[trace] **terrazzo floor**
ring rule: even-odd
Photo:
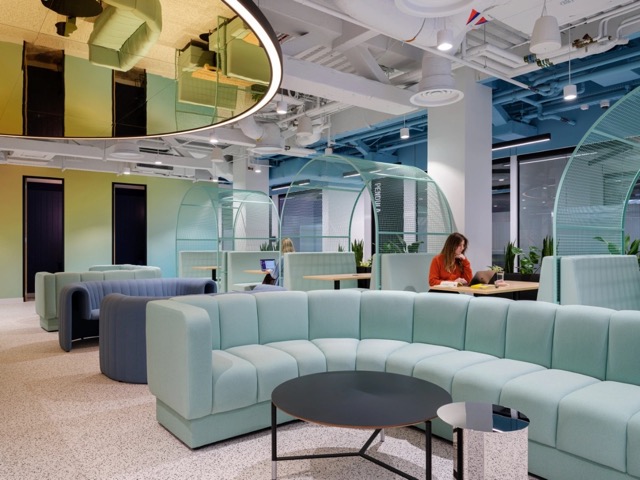
[[[59,347],[57,332],[46,332],[40,328],[33,301],[25,303],[15,300],[0,300],[0,479],[36,479],[177,479],[254,480],[271,478],[270,432],[266,430],[191,451],[156,422],[154,400],[146,385],[133,385],[114,381],[100,374],[97,339],[76,343],[69,354]],[[298,455],[358,449],[370,435],[369,431],[323,427],[295,422],[279,428],[278,451],[280,455]],[[399,477],[359,457],[279,462],[279,479],[324,479],[328,480],[393,479]],[[375,443],[368,452],[420,479],[424,476],[424,433],[414,429],[388,429],[385,443]],[[433,447],[434,479],[452,479],[452,449],[449,443],[434,438]]]

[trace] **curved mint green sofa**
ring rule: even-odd
[[[505,405],[523,411],[531,420],[529,432],[529,471],[548,479],[587,479],[612,480],[640,478],[640,311],[614,311],[603,308],[445,294],[392,291],[364,291],[354,290],[290,291],[248,295],[188,296],[148,303],[146,328],[148,385],[156,398],[157,420],[191,449],[270,426],[270,396],[274,387],[287,379],[316,372],[353,369],[396,372],[428,380],[450,391],[454,401],[481,401]],[[451,438],[451,428],[436,420],[433,425],[434,434]]]

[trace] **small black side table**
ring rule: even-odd
[[[377,435],[385,428],[409,426],[425,422],[426,479],[431,479],[431,419],[436,417],[437,408],[451,401],[450,394],[435,384],[409,376],[382,372],[360,371],[339,371],[307,375],[287,381],[275,388],[272,394],[271,420],[272,448],[272,479],[277,479],[277,461],[289,460],[360,456],[404,478],[416,480],[412,476],[367,454],[367,450]],[[329,454],[286,456],[277,456],[277,408],[294,417],[308,422],[331,426],[375,430],[360,451]]]
[[[485,478],[513,480],[528,480],[528,433],[529,419],[517,410],[495,404],[476,402],[460,402],[442,406],[437,410],[438,417],[453,427],[455,453],[454,478],[461,480],[466,477],[481,480]]]

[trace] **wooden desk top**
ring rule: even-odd
[[[430,291],[445,291],[449,292],[453,291],[461,293],[465,293],[477,295],[492,295],[504,293],[509,293],[536,290],[540,287],[538,282],[515,281],[505,281],[506,285],[504,286],[495,287],[495,285],[484,285],[480,288],[475,288],[466,286],[454,287],[434,286],[430,287]]]
[[[329,281],[352,280],[367,279],[371,279],[371,273],[357,273],[353,274],[334,274],[312,275],[307,275],[303,276],[304,279],[321,280]]]
[[[248,269],[243,271],[246,273],[255,274],[263,274],[271,273],[267,270],[253,269]]]
[[[192,269],[199,270],[217,270],[218,268],[218,266],[193,266]]]

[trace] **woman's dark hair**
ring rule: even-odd
[[[443,256],[444,264],[445,268],[448,272],[452,272],[455,268],[455,252],[458,247],[461,243],[464,243],[464,247],[461,253],[465,253],[468,246],[468,241],[466,237],[462,234],[458,232],[454,232],[448,236],[442,249],[441,253]]]

